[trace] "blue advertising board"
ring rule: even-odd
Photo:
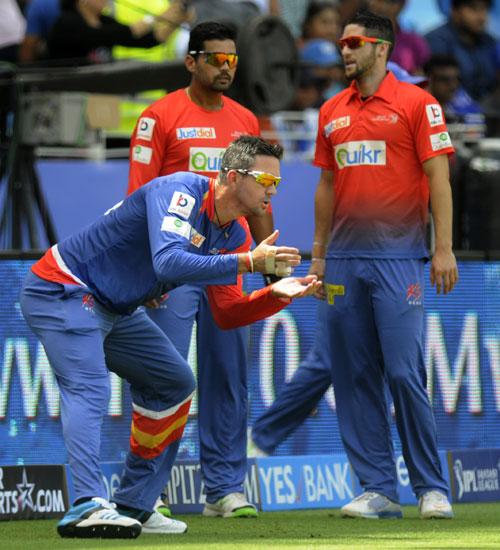
[[[468,450],[454,451],[450,452],[450,474],[452,498],[454,502],[485,502],[500,501],[500,449],[466,449]]]
[[[461,280],[454,292],[447,296],[436,296],[434,290],[427,286],[425,290],[426,318],[426,339],[425,350],[430,390],[437,424],[440,449],[493,448],[500,446],[500,262],[460,262]],[[43,348],[25,324],[19,308],[19,291],[23,277],[30,268],[31,261],[3,260],[0,264],[0,385],[0,465],[65,463],[66,459],[60,424],[60,400],[56,382]],[[250,332],[249,397],[249,424],[268,407],[285,380],[290,377],[310,348],[314,334],[316,321],[316,303],[313,298],[298,301],[271,318],[253,325]],[[280,456],[343,453],[335,411],[335,399],[330,389],[314,413],[276,452]],[[113,375],[111,387],[111,397],[103,427],[102,461],[122,461],[128,448],[131,412],[129,392],[126,385]],[[196,460],[198,456],[197,405],[195,400],[180,449],[179,458]],[[258,275],[249,277],[249,288],[262,285]],[[394,425],[395,449],[401,451]],[[192,367],[196,370],[195,352],[192,352]],[[299,272],[305,272],[308,266],[306,261]]]
[[[355,495],[355,482],[350,465],[345,454],[314,455],[291,457],[280,457],[258,458],[257,463],[262,510],[267,511],[290,509],[341,507],[352,499]]]

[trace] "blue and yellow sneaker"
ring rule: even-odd
[[[95,497],[90,500],[82,503],[76,506],[71,507],[65,515],[57,525],[57,531],[61,537],[80,538],[135,538],[139,536],[141,532],[141,524],[138,520],[119,514],[113,506],[105,499],[99,497]]]

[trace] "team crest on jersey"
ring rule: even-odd
[[[225,148],[204,148],[190,147],[189,164],[189,171],[198,172],[216,172],[220,171],[222,157],[225,151]]]
[[[153,148],[137,145],[133,148],[132,160],[145,164],[150,164],[152,158]]]
[[[82,308],[91,313],[94,313],[94,309],[95,305],[94,297],[92,294],[88,293],[89,294],[85,294],[82,298]]]
[[[186,219],[188,219],[192,211],[195,204],[195,198],[183,192],[176,191],[173,195],[167,212],[171,213],[176,214]]]
[[[148,117],[140,117],[137,127],[137,133],[136,137],[144,140],[151,141],[153,134],[156,121],[155,119]]]
[[[175,233],[189,240],[191,235],[192,226],[186,221],[181,220],[176,217],[172,216],[165,216],[162,223],[161,230],[167,232]]]
[[[324,134],[327,138],[335,131],[342,128],[348,127],[350,124],[350,116],[348,115],[333,120],[324,126]]]
[[[430,135],[431,146],[433,151],[437,151],[445,148],[452,147],[452,143],[448,132],[441,132],[439,133]]]
[[[216,139],[216,133],[215,128],[211,127],[187,127],[185,128],[176,128],[176,135],[178,140],[191,139]]]
[[[374,122],[378,122],[390,124],[396,124],[398,121],[398,115],[396,114],[385,114],[387,115],[380,114],[382,115],[377,115],[370,119]]]
[[[200,248],[206,238],[202,235],[194,228],[192,228],[191,231],[191,236],[190,241],[195,247]]]
[[[426,107],[426,112],[429,123],[431,127],[432,127],[444,124],[443,112],[441,106],[438,104],[427,104]]]
[[[422,305],[422,292],[421,287],[419,283],[411,284],[407,287],[406,295],[406,300],[409,305],[414,306],[418,306]]]

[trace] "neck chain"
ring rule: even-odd
[[[214,211],[220,230],[224,232],[224,237],[227,239],[229,235],[227,229],[223,229],[217,210],[215,202],[215,196],[214,198]]]
[[[222,228],[222,224],[221,224],[219,216],[217,210],[215,202],[215,196],[214,199],[214,211],[217,221],[219,228]]]

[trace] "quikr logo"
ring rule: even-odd
[[[189,166],[189,171],[198,172],[217,172],[220,170],[221,162],[225,149],[223,148],[202,148],[190,147]]]
[[[386,165],[386,141],[352,141],[337,145],[334,150],[335,158],[339,170],[350,167],[363,165],[382,166]]]

